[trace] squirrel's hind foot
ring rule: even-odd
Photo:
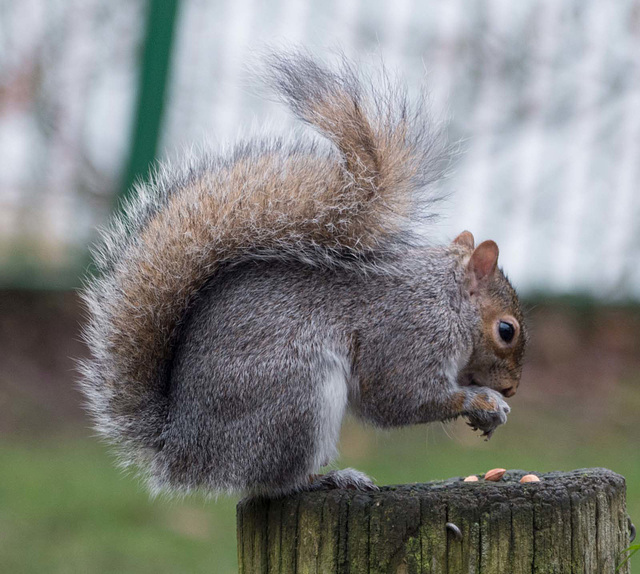
[[[349,489],[367,492],[378,491],[379,487],[375,485],[372,479],[365,474],[352,468],[347,468],[340,470],[333,470],[325,474],[321,474],[311,475],[308,490],[337,489]]]

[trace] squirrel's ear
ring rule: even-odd
[[[472,250],[474,249],[475,242],[473,234],[470,232],[465,230],[456,237],[452,242],[453,244],[457,244],[468,248]]]
[[[488,240],[481,243],[474,251],[468,263],[467,269],[471,280],[471,292],[473,293],[483,281],[492,276],[496,269],[499,252],[497,244],[493,240]]]

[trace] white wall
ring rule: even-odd
[[[176,42],[170,104],[162,144],[164,154],[207,140],[220,146],[265,124],[280,133],[292,127],[286,114],[273,103],[262,100],[248,70],[266,44],[304,44],[320,55],[338,48],[374,67],[381,58],[414,88],[425,81],[431,91],[436,110],[451,117],[450,137],[463,143],[453,174],[443,185],[452,193],[436,235],[450,237],[467,227],[479,238],[493,238],[500,244],[503,267],[522,291],[587,292],[603,297],[640,299],[640,0],[599,1],[561,0],[393,0],[273,0],[184,0]],[[103,193],[116,187],[117,172],[125,155],[135,83],[135,52],[140,40],[141,4],[90,0],[84,5],[84,21],[64,3],[55,5],[70,31],[57,56],[48,60],[53,70],[67,69],[65,81],[49,72],[61,87],[46,96],[58,105],[68,133],[47,138],[25,135],[31,110],[22,111],[22,124],[0,107],[0,157],[6,156],[20,138],[32,137],[44,150],[40,173],[34,178],[32,161],[0,165],[0,260],[17,236],[44,244],[44,237],[62,237],[67,252],[86,241],[93,225],[105,216]],[[43,15],[38,26],[24,26],[24,33],[51,39],[53,27]],[[2,66],[12,42],[0,33],[0,80],[17,74]],[[0,0],[0,11],[18,12],[20,3]],[[85,158],[74,168],[62,160],[78,151]],[[27,2],[44,12],[45,0]],[[82,232],[77,231],[78,212],[83,214]],[[43,51],[30,48],[37,61]],[[36,220],[39,225],[15,225]]]

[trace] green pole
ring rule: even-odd
[[[125,170],[119,197],[125,197],[130,193],[133,183],[138,179],[143,179],[148,176],[150,165],[155,161],[161,128],[167,83],[169,77],[173,38],[178,9],[179,0],[149,0],[145,42],[140,67],[139,88],[128,163]]]

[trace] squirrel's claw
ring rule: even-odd
[[[492,430],[486,430],[480,435],[485,438],[486,442],[487,441],[491,438],[493,434],[495,429],[490,429]],[[470,422],[465,423],[471,428],[474,432],[480,430],[478,427]]]
[[[485,441],[488,441],[493,435],[495,429],[493,429],[489,431],[486,431],[480,436],[485,437]]]

